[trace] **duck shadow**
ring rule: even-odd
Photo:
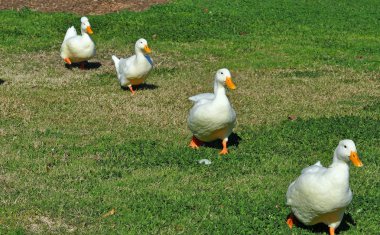
[[[310,226],[305,225],[299,221],[297,220],[295,223],[296,226],[303,229],[308,230],[311,232],[316,233],[324,233],[329,234],[329,230],[328,226],[322,223]],[[345,213],[341,222],[341,223],[335,231],[337,235],[338,234],[342,231],[346,231],[350,229],[350,225],[355,226],[356,226],[356,223],[352,217],[350,213]],[[287,218],[291,215],[289,214]]]
[[[88,70],[97,69],[103,65],[99,62],[85,62],[84,66],[84,70]],[[67,64],[65,64],[65,67],[68,69],[78,68],[81,69],[81,63],[72,63],[71,65]]]
[[[227,147],[233,146],[238,147],[239,144],[241,140],[241,136],[240,138],[236,133],[231,133],[228,139]],[[218,149],[222,149],[222,141],[218,139],[219,140],[211,141],[213,142],[208,142],[204,143],[204,146],[210,148]]]
[[[158,88],[159,87],[153,84],[149,84],[143,83],[144,84],[136,85],[132,85],[132,88],[135,90],[154,90]],[[126,91],[129,91],[129,88],[126,86],[121,86],[121,90],[122,89]]]
[[[0,85],[3,85],[5,82],[5,80],[0,79]]]

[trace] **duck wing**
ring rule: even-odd
[[[311,166],[307,167],[303,169],[300,176],[294,181],[289,185],[287,193],[287,205],[294,205],[293,201],[301,201],[302,195],[312,195],[316,193],[321,190],[320,180],[322,176],[327,170],[327,168],[323,167],[319,161],[317,163]]]
[[[201,93],[203,94],[199,94],[194,96],[189,97],[189,100],[194,102],[196,106],[197,105],[203,104],[209,102],[210,102],[215,99],[215,94],[213,93]]]
[[[199,94],[194,96],[189,97],[189,101],[190,100],[194,102],[197,102],[201,100],[201,99],[205,99],[212,100],[215,98],[215,94],[213,93],[201,93],[203,94]]]
[[[64,41],[68,39],[69,38],[74,37],[78,35],[76,29],[75,30],[74,26],[71,26],[67,31],[64,38]]]
[[[121,58],[119,64],[119,69],[120,73],[125,72],[123,73],[127,73],[127,72],[131,66],[132,66],[135,59],[136,59],[136,55],[133,55],[133,56],[126,58]]]
[[[316,173],[320,171],[323,171],[327,168],[324,168],[320,162],[319,160],[318,162],[311,166],[304,168],[301,172],[301,174],[314,173]]]

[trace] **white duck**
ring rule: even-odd
[[[74,26],[70,27],[67,31],[63,42],[61,46],[61,56],[67,64],[78,62],[82,62],[81,67],[83,70],[84,66],[84,62],[90,59],[95,56],[96,52],[94,43],[88,34],[93,34],[89,21],[87,17],[81,17],[81,35],[77,35],[77,33]]]
[[[319,223],[323,223],[329,226],[330,235],[334,234],[342,219],[346,208],[352,200],[352,193],[349,186],[349,167],[347,163],[351,160],[354,166],[361,167],[363,165],[357,154],[356,146],[352,140],[341,140],[334,153],[333,162],[328,168],[323,167],[319,162],[302,170],[301,174],[295,181],[291,183],[286,194],[287,200],[287,205],[291,206],[292,212],[286,223],[292,228],[294,221],[294,216],[306,225],[313,225]]]
[[[117,76],[121,86],[128,86],[133,95],[135,92],[132,87],[132,85],[138,85],[142,83],[146,80],[147,76],[153,67],[153,60],[148,56],[143,53],[151,53],[151,49],[150,49],[146,40],[142,38],[135,43],[135,55],[129,57],[124,59],[124,58],[120,59],[113,55],[112,58],[114,62],[117,74]]]
[[[227,146],[228,138],[231,133],[236,123],[236,114],[229,101],[226,95],[225,85],[231,89],[236,89],[236,87],[232,80],[229,70],[224,68],[217,71],[214,84],[214,93],[205,93],[190,97],[189,100],[193,101],[194,105],[190,112],[187,122],[189,128],[192,132],[193,136],[189,146],[193,148],[197,148],[204,142],[209,142],[218,139],[222,140],[223,149],[220,152],[220,154],[228,154]]]

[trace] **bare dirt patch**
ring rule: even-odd
[[[88,0],[86,1],[80,0],[62,1],[52,0],[5,0],[0,2],[0,10],[7,9],[19,10],[25,7],[35,10],[45,12],[73,12],[82,15],[91,15],[102,14],[111,12],[115,12],[126,9],[133,11],[140,11],[148,9],[152,5],[158,4],[162,4],[168,2],[168,0]]]
[[[30,225],[28,226],[28,230],[33,233],[42,233],[42,231],[48,231],[52,233],[63,232],[67,233],[71,233],[75,231],[76,227],[69,225],[58,219],[56,220],[52,220],[54,219],[44,216],[36,216],[34,217],[29,219]]]

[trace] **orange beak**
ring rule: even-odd
[[[90,26],[86,26],[88,27],[86,29],[88,34],[93,34],[93,32]]]
[[[151,49],[147,46],[149,45],[145,45],[144,49],[146,53],[151,53]]]
[[[350,158],[349,158],[352,162],[354,166],[358,167],[362,167],[363,165],[363,164],[359,158],[357,153],[352,151],[351,150]]]
[[[236,86],[233,82],[231,78],[232,77],[227,77],[226,80],[226,84],[228,88],[232,90],[236,89]]]

